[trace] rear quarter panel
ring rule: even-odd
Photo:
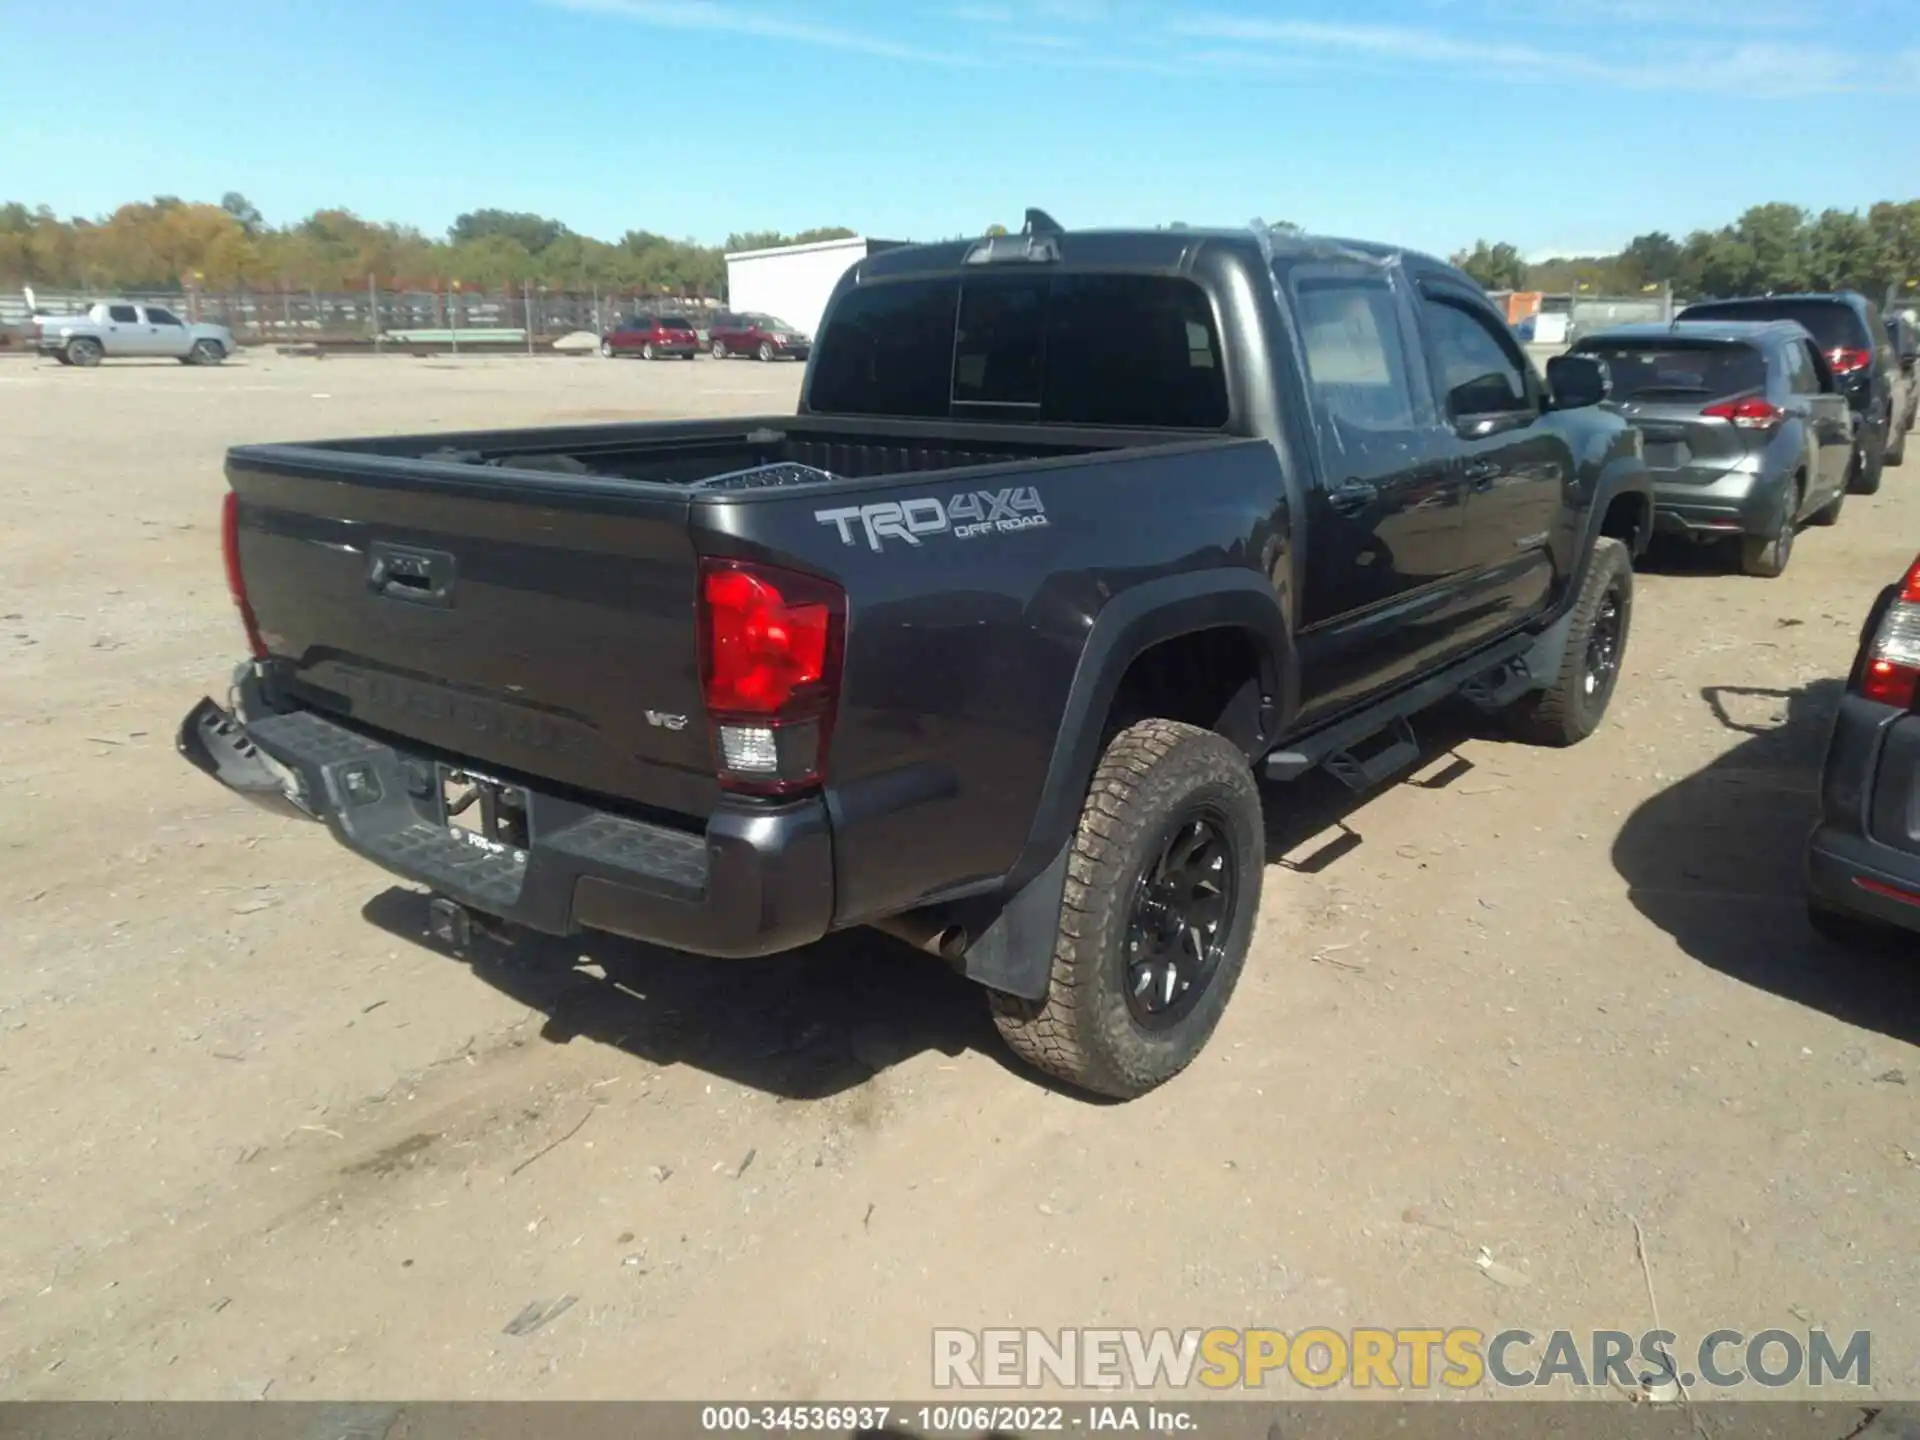
[[[904,476],[794,496],[767,492],[694,506],[700,549],[830,574],[850,597],[845,672],[828,768],[838,881],[836,924],[852,924],[967,888],[984,889],[1006,876],[1027,849],[1068,712],[1069,697],[1103,616],[1131,592],[1180,577],[1232,571],[1281,610],[1291,569],[1284,479],[1272,445],[1256,440],[1215,440],[1206,444]]]

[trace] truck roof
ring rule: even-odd
[[[1796,321],[1775,319],[1748,321],[1711,319],[1707,320],[1675,320],[1671,322],[1639,322],[1616,325],[1581,337],[1577,347],[1586,348],[1601,342],[1671,338],[1752,342],[1771,335],[1788,339],[1810,338],[1806,329]]]
[[[1199,249],[1217,247],[1259,252],[1263,247],[1274,256],[1303,260],[1361,259],[1388,268],[1411,268],[1441,273],[1477,289],[1477,284],[1451,264],[1424,253],[1379,242],[1309,234],[1262,226],[1164,229],[1136,228],[1072,230],[1028,228],[1015,235],[964,239],[901,247],[871,255],[858,266],[857,282],[967,271],[984,265],[1031,263],[1029,247],[1049,247],[1044,259],[1077,266],[1176,271],[1186,269]]]

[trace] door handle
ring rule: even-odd
[[[1502,472],[1502,467],[1496,462],[1488,460],[1477,460],[1466,463],[1464,474],[1476,489],[1483,490],[1489,488]]]
[[[1372,483],[1357,479],[1348,479],[1328,492],[1328,503],[1335,512],[1344,515],[1353,515],[1361,513],[1373,505],[1378,499],[1378,487]]]

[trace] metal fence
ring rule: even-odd
[[[225,324],[243,344],[312,344],[345,347],[468,346],[478,349],[539,348],[575,331],[602,332],[620,317],[641,310],[686,314],[697,322],[716,307],[712,303],[625,291],[554,291],[531,285],[505,289],[388,290],[372,284],[358,293],[311,290],[151,293],[36,292],[34,308],[43,315],[76,314],[102,298],[161,304],[192,321]],[[25,296],[13,291],[0,296],[0,327],[19,327],[29,318]]]

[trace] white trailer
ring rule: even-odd
[[[773,317],[810,338],[815,335],[833,289],[844,273],[869,255],[900,243],[859,236],[798,245],[726,254],[728,311],[738,314],[761,314]]]

